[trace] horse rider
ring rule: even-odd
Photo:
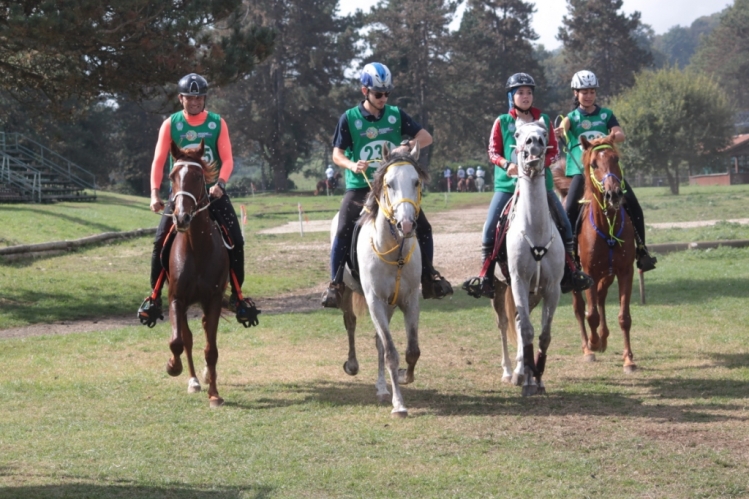
[[[234,311],[239,322],[251,320],[255,305],[249,298],[239,299],[244,278],[244,243],[239,222],[226,190],[226,184],[233,170],[233,159],[228,127],[219,115],[206,110],[206,98],[208,91],[208,84],[205,78],[195,73],[191,73],[178,80],[179,101],[183,109],[173,114],[161,124],[150,176],[151,192],[150,209],[156,213],[164,210],[155,236],[151,260],[151,283],[152,293],[139,308],[138,315],[142,323],[150,318],[154,320],[162,315],[161,293],[165,275],[160,256],[164,241],[173,226],[171,202],[166,205],[161,199],[159,193],[163,177],[165,160],[169,159],[169,170],[173,168],[173,160],[170,156],[170,145],[173,140],[182,149],[197,148],[202,140],[206,146],[203,160],[207,163],[216,163],[220,168],[218,181],[206,186],[211,200],[209,211],[212,219],[221,221],[227,229],[234,247],[230,251],[230,271],[234,276],[229,279],[232,291],[229,303],[230,310]],[[235,277],[239,290],[235,289]]]
[[[466,170],[466,174],[468,178],[475,178],[475,170],[474,168],[469,166]]]
[[[535,88],[535,80],[527,73],[517,73],[510,77],[506,84],[509,112],[498,117],[493,125],[488,149],[489,159],[495,165],[494,180],[494,195],[490,203],[482,237],[482,260],[485,264],[492,256],[495,240],[496,229],[503,209],[515,192],[518,171],[514,134],[517,126],[541,119],[551,131],[549,117],[540,110],[532,106]],[[581,291],[591,286],[594,281],[577,267],[574,257],[572,228],[559,199],[553,190],[553,181],[551,173],[548,169],[552,159],[557,153],[557,143],[554,133],[549,133],[549,148],[545,156],[547,196],[550,210],[556,212],[557,226],[562,237],[567,255],[565,273],[561,285],[563,293],[573,290]],[[478,297],[483,296],[494,298],[494,265],[490,264],[487,274],[483,278],[473,277],[463,283],[463,287],[471,296]]]
[[[479,178],[485,178],[485,173],[486,173],[482,166],[478,165],[476,169],[476,177]]]
[[[459,166],[457,171],[457,175],[458,181],[463,180],[464,180],[466,176],[466,172],[464,168],[461,166]]]
[[[580,201],[584,194],[585,181],[583,176],[582,157],[582,149],[579,138],[584,135],[589,141],[613,133],[615,143],[625,142],[626,137],[613,112],[596,104],[596,96],[599,85],[596,75],[587,69],[575,73],[570,84],[575,97],[574,102],[575,109],[566,116],[555,132],[561,138],[567,141],[566,176],[572,178],[565,206],[569,220],[577,221],[580,210]],[[621,179],[625,201],[623,205],[636,230],[636,255],[637,267],[644,272],[654,269],[657,262],[656,258],[650,255],[645,244],[645,225],[642,209],[630,184]]]
[[[331,189],[335,189],[337,187],[337,183],[335,177],[335,170],[332,165],[329,164],[326,170],[325,171],[326,176],[327,184]]]
[[[365,65],[360,75],[361,89],[364,99],[358,105],[342,113],[335,130],[333,140],[333,163],[344,169],[346,189],[339,212],[338,227],[332,246],[330,259],[331,281],[322,298],[323,307],[338,308],[344,290],[343,271],[351,245],[352,232],[361,212],[362,206],[370,189],[367,179],[371,179],[382,159],[383,146],[387,144],[392,148],[400,144],[404,135],[411,138],[407,147],[412,148],[418,142],[420,148],[428,147],[432,142],[432,136],[405,112],[396,106],[387,105],[387,100],[393,88],[392,77],[388,68],[383,64],[375,62]],[[432,263],[434,249],[431,226],[421,208],[417,221],[417,236],[422,256],[422,294],[424,298],[441,298],[453,293],[450,283],[433,268]]]

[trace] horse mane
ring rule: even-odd
[[[214,183],[218,180],[219,170],[217,163],[215,161],[209,164],[202,159],[199,149],[185,149],[179,148],[180,153],[176,156],[172,155],[175,162],[183,160],[199,163],[202,168],[203,174],[206,184],[210,184]]]
[[[388,160],[377,169],[372,180],[372,189],[368,194],[363,205],[365,212],[360,219],[358,223],[362,225],[368,221],[375,219],[378,213],[379,207],[378,201],[381,197],[385,174],[389,166],[398,161],[405,161],[412,165],[416,170],[420,180],[423,182],[429,182],[429,173],[415,160],[411,157],[410,152],[407,146],[399,146],[392,150]]]

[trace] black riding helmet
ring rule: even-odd
[[[192,96],[207,96],[208,84],[205,78],[195,73],[191,73],[179,79],[178,86],[179,95]]]
[[[529,75],[525,73],[516,73],[511,76],[507,81],[505,89],[509,91],[522,86],[527,86],[533,88],[536,86],[534,79]]]

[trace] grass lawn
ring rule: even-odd
[[[461,497],[648,497],[671,498],[740,497],[748,495],[749,419],[746,388],[749,381],[749,350],[745,325],[749,320],[749,249],[727,249],[664,255],[657,272],[648,273],[648,306],[633,306],[633,350],[640,369],[633,375],[622,374],[621,337],[614,325],[608,351],[593,364],[582,364],[579,338],[568,295],[563,298],[555,322],[546,379],[549,396],[523,399],[516,388],[500,384],[500,345],[488,302],[460,294],[448,301],[423,303],[420,327],[421,354],[415,383],[403,389],[410,418],[396,421],[389,417],[390,407],[375,403],[376,358],[370,319],[361,318],[358,347],[361,372],[356,378],[343,374],[347,343],[341,317],[335,310],[261,316],[261,326],[246,330],[232,322],[220,322],[219,391],[228,403],[221,409],[209,410],[206,394],[187,395],[185,375],[170,379],[166,374],[168,326],[162,323],[152,330],[134,327],[95,333],[3,340],[3,362],[9,375],[0,380],[0,498],[138,498]],[[393,328],[403,356],[403,322],[397,313]],[[197,336],[196,359],[201,367],[202,337]],[[616,310],[610,307],[609,320],[615,320]]]

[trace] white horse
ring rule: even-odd
[[[544,174],[551,174],[544,166],[549,133],[543,121],[539,121],[520,125],[515,133],[518,169],[517,196],[512,221],[506,236],[508,266],[511,282],[510,289],[504,282],[498,282],[493,303],[503,343],[503,381],[523,386],[522,391],[523,397],[546,392],[541,378],[545,369],[546,353],[551,340],[551,324],[561,291],[560,287],[564,266],[564,246],[549,210]],[[539,338],[539,351],[535,360],[533,352],[534,329],[530,319],[531,310],[543,299],[542,328]],[[507,336],[508,326],[517,333],[518,345],[515,372],[510,370]],[[515,321],[514,328],[511,322],[513,317]]]
[[[477,191],[480,192],[484,192],[485,182],[484,178],[482,177],[477,177],[476,179],[476,183]]]
[[[374,177],[372,188],[365,205],[365,213],[359,223],[361,227],[356,247],[358,260],[360,282],[356,282],[348,270],[344,274],[345,289],[341,305],[349,340],[349,356],[343,367],[347,374],[356,375],[359,369],[355,347],[356,317],[364,312],[364,298],[376,330],[376,344],[378,352],[378,378],[376,384],[378,402],[391,401],[385,377],[385,366],[389,372],[392,389],[392,417],[407,417],[407,412],[399,385],[413,382],[415,365],[420,355],[418,342],[419,294],[421,271],[421,256],[416,236],[416,221],[420,209],[421,183],[429,178],[427,173],[418,166],[419,148],[417,144],[410,152],[407,147],[399,147],[390,152],[386,146],[383,151],[383,162]],[[403,312],[407,338],[406,360],[408,369],[399,369],[399,357],[388,326],[396,307]],[[331,241],[335,236],[337,221],[334,217],[331,233]]]

